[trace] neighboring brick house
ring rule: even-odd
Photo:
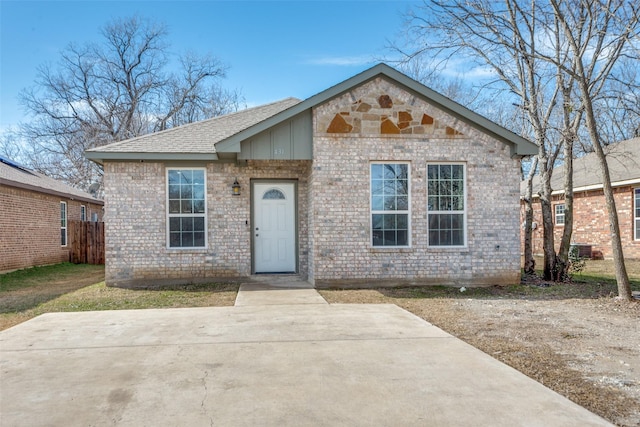
[[[594,258],[612,258],[611,241],[608,214],[603,192],[601,170],[595,153],[591,153],[574,160],[574,220],[572,238],[572,243],[583,247],[583,253],[587,256],[590,248]],[[640,259],[640,138],[634,138],[606,146],[607,158],[616,204],[624,255],[628,259]],[[554,168],[551,182],[552,190],[552,207],[555,245],[558,250],[564,225],[564,166]],[[534,222],[538,225],[532,234],[534,254],[542,254],[543,234],[539,200],[534,193]],[[539,177],[534,177],[534,190],[539,187]],[[521,221],[524,222],[524,203],[521,205]],[[523,181],[521,189],[523,195],[525,189]]]
[[[304,101],[292,98],[90,150],[87,157],[104,165],[106,264],[106,284],[120,286],[145,286],[162,283],[210,280],[214,277],[242,277],[263,273],[296,273],[318,287],[420,284],[512,284],[520,281],[518,228],[519,158],[537,153],[536,146],[382,63]]]
[[[102,220],[103,212],[103,201],[63,183],[19,165],[7,159],[0,158],[0,272],[9,271],[28,267],[69,261],[69,246],[68,221],[77,220]]]

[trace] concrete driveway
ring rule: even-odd
[[[5,426],[478,426],[609,426],[608,422],[523,375],[395,305],[328,305],[314,290],[273,288],[264,285],[243,285],[235,307],[46,314],[0,333],[0,425]]]

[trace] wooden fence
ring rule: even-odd
[[[68,233],[70,244],[70,262],[77,264],[105,264],[104,226],[104,222],[68,221]]]

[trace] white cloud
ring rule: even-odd
[[[352,56],[325,56],[306,59],[305,64],[318,65],[343,66],[357,66],[371,64],[375,61],[372,56],[368,55],[356,55]]]

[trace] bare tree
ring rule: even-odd
[[[3,132],[0,136],[0,155],[4,157],[21,163],[24,159],[24,149],[21,144],[20,138],[14,130],[10,129]]]
[[[638,67],[638,61],[640,57],[640,40],[635,49],[631,49],[631,55],[620,58],[617,67],[616,73],[612,75],[606,89],[594,105],[597,117],[607,117],[599,121],[601,132],[609,141],[620,141],[640,136],[640,67]]]
[[[102,171],[98,166],[86,160],[83,155],[84,150],[204,118],[209,114],[218,114],[237,109],[240,99],[238,94],[224,92],[218,85],[218,81],[225,76],[226,67],[214,57],[186,54],[178,59],[178,71],[170,74],[171,58],[168,52],[167,33],[165,26],[135,17],[111,22],[102,29],[103,42],[99,44],[70,45],[63,51],[57,66],[45,65],[39,68],[35,86],[22,91],[22,103],[33,116],[33,120],[22,126],[21,134],[30,150],[29,157],[31,166],[40,171],[85,189],[95,182],[101,182]]]
[[[550,0],[556,20],[572,54],[571,62],[558,64],[564,71],[575,79],[580,97],[580,101],[585,113],[585,123],[589,138],[600,164],[602,174],[603,188],[610,224],[610,231],[619,297],[628,300],[632,298],[630,285],[624,261],[618,216],[604,146],[611,142],[603,137],[602,128],[598,119],[596,105],[603,97],[609,83],[614,80],[617,73],[616,65],[623,56],[633,54],[630,44],[639,42],[640,32],[640,6],[625,0],[578,0],[568,1]]]
[[[537,58],[538,22],[547,18],[548,12],[538,7],[535,1],[527,4],[513,0],[498,3],[487,0],[457,1],[425,1],[424,5],[409,15],[408,36],[414,43],[406,53],[408,60],[425,55],[431,58],[442,58],[433,62],[446,64],[462,58],[488,68],[496,77],[494,83],[510,95],[511,103],[519,107],[527,119],[528,129],[525,133],[539,146],[538,163],[541,179],[540,195],[544,235],[543,245],[544,255],[544,277],[551,280],[554,276],[556,257],[554,245],[553,222],[551,207],[551,176],[562,145],[555,139],[550,137],[549,131],[560,91],[553,68]],[[533,266],[530,244],[526,251],[527,265]],[[531,224],[525,224],[525,231],[531,240]],[[530,194],[524,198],[530,202],[532,198]],[[527,221],[533,220],[531,215],[526,215]]]

